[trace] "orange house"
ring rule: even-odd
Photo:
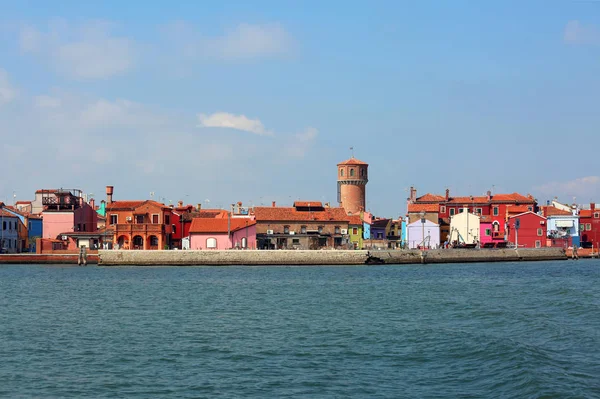
[[[151,200],[127,201],[112,201],[112,186],[107,186],[106,227],[113,230],[113,247],[121,249],[133,249],[156,250],[170,248],[172,228],[172,209],[164,204]]]

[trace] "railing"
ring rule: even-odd
[[[116,226],[116,231],[120,233],[124,232],[135,233],[163,233],[165,230],[164,225],[156,224],[136,224],[128,223],[126,224],[117,224],[112,226]]]

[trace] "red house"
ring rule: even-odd
[[[582,209],[579,214],[580,222],[580,229],[581,243],[582,247],[593,246],[594,248],[598,248],[600,237],[600,209],[596,209],[595,203],[591,203],[589,209]]]
[[[540,248],[546,246],[547,224],[546,218],[533,212],[529,211],[524,213],[519,214],[509,217],[507,223],[508,241],[512,243],[517,244],[519,248]],[[516,224],[520,224],[517,233]]]

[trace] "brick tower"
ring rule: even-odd
[[[350,214],[357,214],[365,210],[366,202],[366,185],[368,181],[368,164],[353,157],[338,164],[337,180],[338,186],[338,203]]]

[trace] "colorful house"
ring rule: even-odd
[[[42,212],[43,226],[43,238],[48,239],[59,239],[66,233],[89,232],[93,232],[97,231],[97,213],[89,204],[84,201],[80,190],[62,189],[49,192],[39,189],[36,195],[41,191],[41,200],[44,207]]]
[[[407,234],[408,248],[414,249],[419,248],[423,248],[430,249],[439,248],[440,244],[440,234],[439,225],[427,219],[418,220],[407,225]]]
[[[21,251],[19,244],[20,239],[19,234],[19,229],[22,224],[18,217],[6,210],[3,203],[0,203],[0,253],[16,253]]]
[[[256,249],[256,221],[250,218],[193,218],[189,233],[191,250],[216,250],[239,249]]]
[[[483,247],[493,247],[492,228],[492,219],[490,215],[482,215],[480,218],[480,242]]]
[[[349,244],[352,249],[363,249],[363,225],[360,216],[356,215],[352,215],[348,217],[349,221],[348,224],[348,228]]]
[[[575,212],[567,207],[558,207],[550,205],[541,208],[542,215],[547,218],[547,233],[549,239],[561,239],[568,243],[568,246],[580,245],[579,229],[580,227],[579,220],[579,216],[573,213]]]
[[[583,247],[592,247],[597,248],[600,244],[600,209],[596,209],[596,204],[591,202],[588,209],[581,209],[579,212],[579,217],[580,235],[581,239],[580,244]]]
[[[540,248],[546,246],[547,220],[545,217],[530,211],[528,212],[512,216],[507,220],[508,237],[508,241],[519,248]]]
[[[171,245],[170,237],[172,232],[172,209],[164,204],[151,200],[121,201],[113,201],[113,186],[107,186],[106,217],[106,229],[111,231],[113,235],[112,246],[119,249],[133,249],[156,250],[168,249]]]

